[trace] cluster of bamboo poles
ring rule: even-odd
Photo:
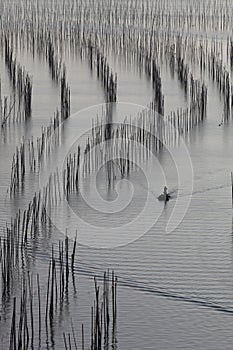
[[[10,191],[10,195],[11,197],[16,195],[20,188],[22,188],[24,183],[25,173],[25,145],[24,141],[19,145],[21,146],[16,147],[16,151],[13,157],[12,165],[11,170]]]
[[[71,94],[70,92],[70,88],[67,82],[66,73],[66,67],[64,62],[62,65],[62,58],[57,54],[56,54],[54,46],[51,38],[50,35],[44,43],[45,47],[43,51],[49,66],[49,70],[53,81],[58,84],[60,81],[60,107],[61,119],[63,120],[67,119],[70,115],[70,98]],[[41,51],[40,54],[41,56]]]
[[[190,97],[191,101],[190,102],[190,116],[192,120],[192,125],[196,125],[201,122],[206,118],[207,112],[207,88],[204,83],[202,83],[198,80],[194,80],[193,76],[191,74],[190,83]]]
[[[17,284],[21,280],[22,274],[29,269],[30,261],[28,250],[29,246],[32,246],[32,240],[35,236],[36,232],[35,228],[39,226],[37,225],[38,215],[38,206],[39,200],[35,197],[30,203],[28,208],[23,213],[19,210],[15,217],[11,219],[11,223],[6,225],[0,240],[0,265],[1,271],[0,284],[2,291],[2,299],[8,300],[13,292],[17,289]]]
[[[1,277],[1,283],[0,283],[2,291],[2,298],[5,299],[9,296],[12,289],[17,280],[17,274],[19,273],[19,269],[20,261],[23,261],[24,256],[22,254],[20,247],[21,240],[19,227],[20,223],[20,216],[21,215],[17,214],[14,221],[12,221],[10,226],[6,227],[5,232],[5,237],[0,237],[0,255]]]
[[[69,240],[67,236],[64,242],[59,241],[59,247],[58,258],[54,258],[54,252],[52,249],[52,257],[49,268],[47,285],[45,319],[48,323],[48,319],[52,322],[55,316],[55,312],[58,306],[63,304],[66,292],[67,294],[68,292],[69,276],[71,272],[74,279],[74,270],[75,256],[77,244],[77,240],[75,239],[73,244],[71,256],[70,254],[69,245]]]
[[[65,195],[68,196],[71,192],[76,191],[77,193],[79,189],[80,169],[80,163],[81,149],[79,145],[78,148],[77,155],[75,152],[72,156],[71,153],[66,159],[66,165],[64,170],[63,171],[63,190]]]
[[[59,250],[57,258],[52,247],[52,254],[47,275],[46,300],[42,298],[44,292],[41,286],[41,278],[38,273],[36,277],[36,284],[34,285],[35,279],[33,275],[28,272],[22,275],[21,287],[19,297],[14,297],[11,324],[11,329],[9,343],[9,350],[20,349],[25,349],[29,347],[42,346],[46,343],[43,337],[44,331],[48,329],[48,326],[52,327],[59,313],[62,313],[63,306],[66,296],[69,292],[68,288],[69,280],[69,275],[72,274],[72,280],[75,288],[75,276],[74,267],[77,243],[75,239],[71,248],[67,236],[64,242],[59,240]],[[20,247],[20,242],[12,242],[8,238],[1,248],[3,252],[1,256],[2,260],[2,266],[8,262],[9,258],[14,258],[15,243]],[[12,274],[13,263],[6,265],[7,273]],[[5,258],[5,244],[8,248],[7,255]]]
[[[35,193],[32,199],[29,203],[27,207],[22,211],[19,210],[14,219],[12,219],[11,225],[7,225],[7,232],[11,233],[11,237],[13,237],[13,242],[15,237],[20,237],[21,246],[25,246],[30,242],[38,237],[42,229],[42,228],[46,228],[49,224],[49,220],[48,213],[51,207],[55,203],[55,199],[58,200],[58,196],[56,191],[56,198],[51,189],[52,175],[50,175],[50,179],[47,185],[42,189],[44,190]],[[57,183],[59,182],[59,178],[55,178],[56,173],[54,176],[54,181],[57,189]]]
[[[58,55],[56,55],[54,47],[51,40],[48,41],[47,52],[47,59],[49,67],[49,70],[51,74],[52,80],[58,83],[59,79],[61,75],[62,69],[62,65],[61,58],[58,58]]]
[[[153,99],[154,105],[156,110],[159,114],[164,115],[164,97],[162,91],[162,81],[159,67],[155,57],[151,55],[147,54],[144,60],[145,74],[148,79],[151,80],[154,93]],[[140,60],[140,64],[142,64],[142,57]]]
[[[0,239],[0,258],[1,276],[0,283],[2,290],[2,297],[10,296],[10,294],[16,281],[18,281],[17,276],[20,275],[20,267],[23,271],[27,270],[27,265],[29,260],[27,252],[29,247],[33,245],[34,239],[39,235],[41,228],[47,221],[47,213],[40,192],[39,195],[35,194],[28,206],[23,212],[19,210],[15,217],[11,219],[11,223],[6,225],[4,230],[4,234]],[[69,268],[70,265],[73,272],[74,266],[74,261],[76,245],[77,243],[75,238],[71,256],[69,258],[69,244],[67,236],[64,244],[59,242],[59,261],[60,271],[61,282],[60,297],[64,295],[65,286],[68,282]],[[66,266],[64,273],[62,265]],[[54,261],[54,256],[52,262]]]
[[[7,121],[13,116],[13,111],[15,104],[15,98],[10,96],[10,102],[8,96],[3,96],[2,98],[2,83],[0,78],[0,118],[1,128],[3,129],[6,125]]]
[[[105,94],[105,98],[107,103],[116,102],[117,98],[117,77],[116,73],[115,76],[112,71],[111,71],[106,57],[97,50],[96,55],[96,64],[97,76],[101,81]],[[92,63],[93,58],[93,54],[92,53],[90,59]],[[90,49],[88,50],[92,52],[92,45]]]
[[[58,111],[57,111],[47,127],[42,127],[41,136],[34,140],[33,136],[28,139],[23,138],[21,144],[17,146],[13,157],[11,169],[11,174],[9,192],[11,197],[13,197],[19,193],[20,189],[22,189],[26,173],[33,172],[39,172],[42,163],[45,158],[46,157],[50,156],[53,150],[59,143],[60,138],[59,133],[60,118]]]
[[[28,209],[24,211],[23,217],[23,221],[24,227],[22,233],[26,241],[29,231],[32,234],[38,232],[40,223],[47,222],[47,213],[51,208],[56,207],[58,203],[60,203],[63,197],[62,188],[60,181],[60,176],[57,167],[54,172],[49,175],[47,184],[39,192],[35,194],[32,201],[28,204]],[[10,189],[10,196],[13,197],[17,195],[24,185],[25,173],[25,156],[24,143],[22,143],[20,148],[17,147],[17,150],[13,158],[11,178]],[[69,183],[69,179],[72,179],[73,174],[74,173],[70,172],[70,178],[66,176],[64,171],[63,178],[63,185],[67,179],[67,184]],[[68,184],[66,189],[64,186],[64,194],[68,195],[73,189],[71,181],[71,188],[67,193]],[[76,191],[78,188],[76,186]],[[68,166],[70,166],[67,162]]]
[[[233,97],[231,80],[230,76],[231,76],[229,71],[227,71],[222,62],[219,58],[214,55],[213,54],[210,58],[209,69],[209,74],[212,79],[216,84],[219,90],[220,95],[221,99],[223,97],[224,102],[224,106],[223,119],[226,123],[229,119],[232,115]]]
[[[36,142],[32,137],[27,141],[28,145],[27,152],[28,150],[28,159],[30,171],[34,171],[39,170],[42,163],[45,157],[50,155],[55,147],[59,144],[60,138],[60,129],[59,127],[61,122],[60,117],[58,110],[57,110],[54,115],[50,122],[50,124],[46,127],[42,127],[41,133],[40,137],[37,137]]]
[[[91,331],[90,338],[90,343],[85,342],[85,331],[84,326],[82,323],[81,346],[82,350],[85,350],[87,347],[92,350],[100,349],[107,349],[111,346],[112,350],[117,348],[117,339],[116,335],[117,329],[117,278],[113,270],[111,277],[108,270],[108,272],[104,274],[103,280],[103,284],[102,291],[97,281],[94,277],[95,287],[95,297],[94,304],[91,308],[91,323],[90,327]],[[78,349],[78,343],[77,338],[75,334],[74,328],[71,322],[71,332],[66,334],[65,332],[63,333],[64,345],[66,350]],[[111,326],[111,334],[110,331],[110,324]]]
[[[186,94],[187,94],[188,90],[189,74],[189,70],[188,65],[184,63],[184,59],[179,57],[177,59],[177,72],[178,78],[180,82],[182,87],[183,87]]]
[[[56,207],[58,203],[60,203],[63,197],[62,194],[62,187],[60,181],[60,176],[57,168],[54,172],[49,175],[49,179],[47,184],[44,186],[43,191],[43,207],[46,208],[46,212],[50,210],[52,208]]]
[[[63,120],[67,119],[70,115],[70,97],[71,95],[70,88],[67,82],[66,73],[66,67],[64,62],[62,65],[62,59],[56,52],[52,40],[50,36],[48,36],[46,41],[39,46],[44,45],[42,52],[40,52],[40,56],[44,54],[49,67],[49,71],[52,79],[57,85],[60,81],[60,107],[61,119]]]
[[[24,70],[22,66],[16,62],[16,58],[14,58],[14,52],[11,44],[9,38],[5,35],[5,62],[8,70],[10,82],[11,82],[14,94],[17,101],[18,107],[17,105],[18,110],[16,112],[19,120],[22,116],[26,120],[31,117],[32,109],[32,82],[30,77],[28,73]]]
[[[67,82],[66,73],[66,67],[64,62],[62,65],[62,58],[57,54],[56,53],[51,37],[49,36],[45,42],[45,44],[44,42],[45,47],[43,51],[46,59],[48,63],[50,73],[53,81],[58,84],[60,81],[60,98],[61,112],[61,116],[62,120],[64,120],[68,118],[70,114],[70,88]]]
[[[200,42],[199,47],[195,41],[193,44],[193,57],[192,61],[196,60],[194,59],[199,56],[199,59],[193,63],[198,65],[202,76],[208,75],[208,76],[212,82],[216,84],[219,92],[220,99],[223,99],[223,120],[227,122],[232,115],[232,87],[230,77],[230,70],[226,68],[226,64],[230,65],[229,64],[229,58],[231,54],[230,43],[229,39],[227,46],[227,60],[224,66],[223,59],[218,58],[220,53],[223,58],[223,50],[222,45],[215,41],[212,41],[211,46],[208,46],[207,42]],[[181,82],[181,85],[184,86],[186,93],[189,85],[188,76],[191,75],[191,85],[193,76],[187,64],[184,64],[184,58],[182,58],[182,65],[178,63],[177,68],[178,77]],[[179,45],[179,51],[177,47],[178,52],[182,52],[182,46]],[[179,43],[182,41],[179,39]],[[187,56],[183,54],[183,57]],[[178,58],[178,62],[181,60]],[[183,51],[185,49],[183,46]],[[198,83],[201,84],[201,81]]]
[[[153,59],[152,62],[152,84],[154,92],[154,97],[153,101],[155,102],[156,109],[159,115],[164,115],[164,96],[162,92],[162,82],[159,69],[156,63],[155,59]]]
[[[63,120],[67,119],[70,115],[70,89],[66,79],[66,68],[64,64],[63,69],[63,71],[61,79],[61,85],[60,83],[61,89],[60,87],[61,95],[61,119]]]

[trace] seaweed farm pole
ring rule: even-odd
[[[68,350],[67,344],[66,337],[65,333],[63,331],[63,337],[64,341],[65,349]]]
[[[233,172],[231,172],[231,183],[232,197],[232,207],[233,205]]]
[[[14,298],[13,311],[12,320],[11,329],[10,346],[10,350],[16,349],[16,298]]]
[[[28,271],[28,286],[29,290],[30,308],[30,312],[31,330],[31,347],[33,350],[34,344],[34,325],[33,308],[33,285],[32,274],[31,277]]]
[[[38,312],[39,316],[38,314],[39,322],[39,345],[41,341],[41,302],[40,293],[41,295],[40,291],[40,287],[39,274],[37,274],[37,284],[38,300]]]
[[[47,325],[48,313],[49,297],[50,281],[50,275],[51,271],[50,273],[51,267],[51,262],[50,260],[49,269],[48,276],[47,287],[47,291],[46,302],[46,306],[45,321]]]
[[[84,345],[84,326],[82,323],[82,350],[84,350],[85,346]]]

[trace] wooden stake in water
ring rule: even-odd
[[[231,172],[231,182],[232,196],[232,207],[233,205],[233,172]]]

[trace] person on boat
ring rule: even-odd
[[[165,201],[168,201],[170,198],[170,196],[168,192],[168,188],[165,186],[164,185],[164,189],[163,196]]]

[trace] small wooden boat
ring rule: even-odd
[[[161,194],[162,195],[158,196],[158,200],[161,201],[169,201],[170,197],[170,195],[168,194],[163,194],[165,193]]]
[[[167,192],[167,188],[165,185],[164,190],[164,191],[158,198],[159,201],[165,201],[165,202],[169,201],[170,197],[169,193]]]

